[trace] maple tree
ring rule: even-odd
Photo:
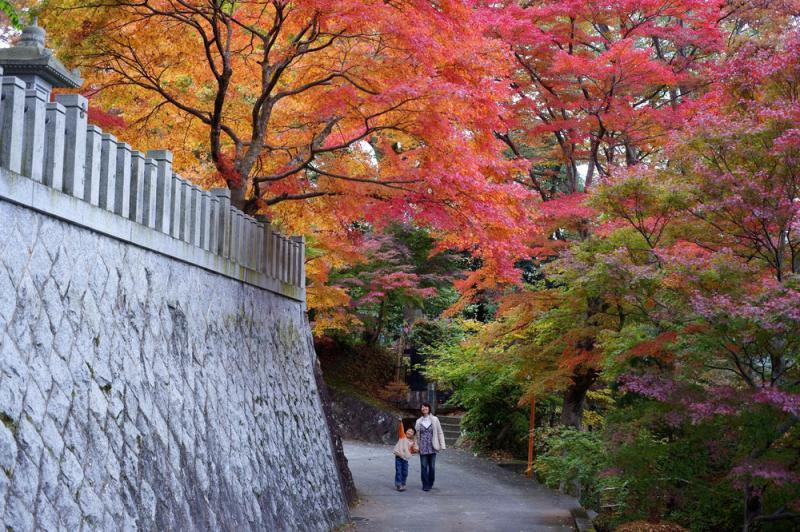
[[[722,415],[747,419],[746,412],[765,404],[773,410],[771,423],[760,428],[764,437],[756,440],[732,473],[741,478],[746,531],[763,522],[797,517],[789,508],[781,507],[766,515],[765,498],[783,483],[798,484],[797,465],[783,456],[788,450],[785,439],[796,435],[800,417],[800,367],[800,293],[798,283],[800,268],[800,177],[797,166],[800,144],[796,126],[800,111],[796,97],[800,76],[800,34],[791,28],[768,43],[744,43],[718,71],[719,81],[691,112],[673,151],[675,157],[668,168],[657,173],[660,186],[671,186],[686,197],[686,218],[677,236],[695,246],[689,254],[685,244],[675,251],[665,249],[662,256],[681,271],[667,284],[686,291],[685,304],[697,318],[676,340],[678,354],[702,364],[702,377],[690,371],[687,376],[705,384],[707,398],[695,407],[695,415]],[[719,391],[730,386],[733,394]]]
[[[703,83],[704,60],[720,48],[721,34],[717,22],[720,15],[718,6],[700,0],[680,0],[676,2],[607,0],[591,2],[546,1],[492,3],[489,9],[495,16],[495,31],[510,45],[516,63],[511,79],[515,95],[502,114],[507,128],[497,133],[515,157],[530,161],[524,181],[545,200],[561,192],[571,193],[590,187],[596,175],[607,176],[616,165],[635,165],[660,148],[665,131],[675,124],[677,107]]]
[[[364,260],[332,273],[329,284],[347,293],[349,304],[327,309],[314,309],[315,328],[320,335],[338,329],[351,333],[360,331],[361,338],[367,346],[374,347],[380,343],[386,345],[390,344],[424,314],[437,314],[447,307],[453,297],[452,278],[458,274],[459,260],[447,253],[431,254],[435,241],[423,230],[400,224],[394,224],[381,233],[365,232],[359,245]]]
[[[184,176],[208,186],[229,186],[233,204],[250,213],[265,212],[282,230],[305,233],[311,246],[308,265],[310,306],[338,306],[347,298],[326,284],[329,273],[359,259],[359,238],[352,232],[353,223],[367,223],[378,229],[394,220],[412,220],[435,231],[441,249],[463,249],[483,259],[482,282],[514,282],[517,277],[513,262],[525,252],[524,225],[529,216],[528,191],[509,180],[509,162],[497,156],[500,142],[491,135],[498,123],[498,103],[508,96],[507,84],[495,74],[506,62],[500,41],[486,33],[486,19],[471,1],[448,0],[436,3],[326,0],[286,1],[162,0],[99,2],[47,0],[38,7],[53,43],[68,63],[81,68],[95,108],[105,110],[125,124],[106,122],[108,129],[139,149],[170,148],[175,152],[175,168]]]
[[[594,118],[581,88],[603,64],[564,59],[569,47],[553,37],[553,32],[607,31],[602,27],[582,26],[586,14],[521,25],[520,32],[547,34],[540,46],[553,46],[552,60],[533,67],[535,76],[553,75],[551,81],[572,98],[567,106],[535,78],[527,103],[523,94],[512,102],[529,115],[501,134],[513,157],[531,162],[525,178],[542,200],[534,216],[538,238],[524,288],[501,297],[497,319],[484,325],[456,349],[445,348],[433,373],[461,388],[460,400],[479,413],[497,400],[488,385],[481,391],[470,385],[470,367],[481,368],[480,383],[514,383],[505,390],[525,409],[532,394],[548,402],[552,393],[560,394],[561,424],[582,426],[586,396],[593,386],[613,398],[600,422],[592,411],[595,434],[561,429],[545,430],[539,463],[547,480],[583,484],[586,501],[611,493],[610,519],[672,519],[696,530],[777,528],[797,518],[800,507],[800,473],[796,446],[800,428],[800,295],[798,281],[798,147],[797,123],[798,35],[791,18],[797,6],[748,2],[707,7],[707,51],[720,52],[708,58],[698,54],[680,84],[657,84],[662,92],[629,124],[649,131],[606,128],[600,138],[596,126],[636,115],[636,109],[624,106]],[[609,3],[549,6],[545,1],[510,9],[588,12],[607,21]],[[578,168],[592,158],[593,140],[599,145],[594,173],[586,171],[586,181],[567,168],[573,155]],[[644,37],[630,42],[635,53],[653,44]],[[557,137],[581,139],[565,151]],[[533,43],[521,46],[536,61]],[[648,2],[625,3],[634,12]],[[689,9],[677,22],[703,11]],[[594,449],[585,456],[565,449]],[[639,57],[658,61],[652,51]]]
[[[495,136],[505,144],[509,158],[517,163],[516,180],[534,192],[542,202],[536,207],[534,256],[541,266],[575,241],[589,237],[594,210],[584,204],[595,178],[606,178],[618,167],[637,165],[662,148],[671,129],[682,120],[681,106],[703,86],[707,60],[722,47],[719,6],[696,0],[672,2],[644,1],[559,2],[546,1],[488,3],[485,9],[493,31],[509,45],[514,62],[508,78],[514,94],[502,109],[503,128],[495,130]],[[591,292],[597,289],[580,290],[572,283],[569,295],[558,289],[528,291],[508,297],[503,307],[514,316],[507,330],[518,331],[526,320],[560,309],[573,309],[563,316],[565,328],[549,344],[540,337],[527,345],[536,345],[541,359],[550,361],[538,366],[553,368],[566,379],[542,376],[541,381],[564,388],[563,423],[579,426],[586,394],[599,375],[594,347],[597,321],[605,321],[606,306]],[[505,331],[500,325],[487,331],[487,344],[499,342]],[[583,324],[582,330],[571,325],[576,321]]]
[[[799,478],[795,444],[800,426],[800,296],[798,281],[798,223],[800,212],[797,166],[800,143],[797,136],[798,32],[790,29],[771,41],[743,43],[708,74],[714,84],[699,98],[682,106],[683,123],[672,132],[658,163],[618,169],[590,195],[589,203],[601,216],[595,231],[564,249],[544,270],[551,286],[509,298],[501,320],[487,328],[486,344],[499,345],[521,376],[536,375],[531,391],[573,387],[565,378],[579,363],[596,370],[606,382],[616,382],[622,394],[634,394],[659,404],[642,420],[630,408],[624,411],[633,417],[616,423],[606,449],[620,461],[612,477],[640,478],[643,485],[627,492],[644,499],[657,483],[661,492],[678,494],[688,489],[680,483],[658,480],[682,465],[661,462],[653,473],[642,472],[642,463],[625,464],[626,448],[646,452],[651,436],[640,440],[630,436],[632,428],[676,440],[710,455],[710,467],[692,472],[695,480],[712,489],[741,492],[745,531],[767,523],[796,519]],[[650,501],[651,511],[661,515],[669,511],[662,501]],[[591,349],[572,349],[591,340]],[[687,435],[699,429],[705,438]]]

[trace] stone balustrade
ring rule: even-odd
[[[204,190],[174,172],[172,153],[168,150],[138,151],[97,126],[88,123],[88,101],[80,94],[57,94],[50,103],[52,87],[78,87],[81,81],[76,72],[68,72],[44,46],[44,30],[35,26],[24,30],[20,45],[0,51],[0,79],[2,83],[2,101],[0,111],[0,197],[156,251],[301,301],[305,301],[304,241],[302,237],[288,237],[279,233],[262,217],[254,218],[232,206],[228,189]],[[20,182],[19,175],[30,182]]]

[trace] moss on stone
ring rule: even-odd
[[[17,423],[5,412],[0,411],[0,422],[2,422],[4,426],[8,429],[13,433],[15,433],[18,427]]]

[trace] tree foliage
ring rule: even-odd
[[[510,91],[500,75],[508,61],[502,42],[487,31],[488,20],[474,2],[455,0],[434,3],[324,0],[285,1],[173,0],[126,1],[44,0],[36,8],[59,52],[69,65],[81,67],[95,112],[117,136],[141,150],[170,148],[175,151],[175,167],[182,175],[207,186],[228,186],[232,191],[232,203],[250,213],[263,212],[286,231],[305,234],[312,247],[307,265],[309,305],[326,309],[346,302],[341,292],[327,287],[329,273],[362,259],[359,234],[352,231],[353,224],[366,223],[379,229],[396,220],[409,221],[434,231],[439,249],[463,250],[481,258],[480,284],[516,282],[515,259],[526,252],[525,223],[530,217],[529,192],[512,181],[508,168],[514,163],[497,156],[502,145],[493,135],[499,124],[499,107]]]
[[[583,101],[569,108],[542,84],[513,102],[529,114],[528,129],[511,130],[505,140],[511,157],[524,157],[535,171],[547,166],[543,155],[551,148],[552,169],[543,188],[536,218],[540,232],[528,286],[502,296],[497,320],[483,327],[476,338],[461,347],[463,354],[440,360],[446,377],[459,367],[469,383],[469,366],[494,369],[494,378],[510,374],[523,389],[516,395],[519,413],[534,395],[561,394],[562,424],[581,426],[585,407],[598,408],[587,396],[592,389],[610,386],[614,403],[600,406],[604,418],[597,435],[558,431],[545,436],[539,466],[548,481],[561,485],[576,481],[584,493],[605,494],[608,523],[634,518],[674,520],[694,530],[778,529],[799,517],[800,473],[796,443],[800,434],[800,293],[798,289],[798,196],[798,34],[781,9],[767,22],[762,6],[748,5],[707,7],[707,37],[679,84],[660,83],[661,93],[634,119],[636,109],[619,105],[607,118],[656,133],[642,136],[609,127],[580,135],[579,149],[545,141],[542,134],[564,135],[563,126],[583,126],[576,113],[591,109],[581,87],[603,63],[556,59],[531,68],[541,81],[550,69],[557,69],[560,89]],[[586,34],[579,8],[565,6],[558,23],[526,25],[527,32]],[[594,186],[578,196],[569,171],[569,153],[595,167]],[[604,460],[581,459],[582,445],[601,438]],[[632,13],[620,20],[633,21],[650,3],[625,3]],[[569,55],[570,46],[551,39],[554,59]],[[634,54],[656,43],[640,38],[628,50]],[[541,150],[524,150],[512,142],[515,135]],[[556,11],[539,2],[513,9]],[[670,21],[667,15],[643,26],[645,32]],[[652,71],[644,67],[623,73],[634,78]],[[643,53],[639,59],[658,62],[658,53]],[[607,119],[600,115],[587,123],[599,128]],[[567,65],[588,69],[572,78]],[[572,120],[546,123],[552,108],[554,116]],[[600,165],[592,153],[593,142],[599,145]],[[586,26],[605,32],[602,22]],[[607,153],[602,144],[620,143]],[[690,21],[703,10],[693,9]]]
[[[20,17],[14,5],[8,0],[0,0],[0,14],[4,15],[7,18],[10,25],[15,28],[19,28],[21,25]]]

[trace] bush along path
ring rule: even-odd
[[[421,491],[419,461],[416,457],[410,461],[408,488],[404,493],[394,490],[394,462],[391,446],[345,441],[344,446],[360,500],[350,513],[356,531],[389,531],[434,530],[438,532],[459,531],[574,531],[574,521],[570,511],[579,507],[575,499],[552,491],[521,475],[515,474],[460,449],[446,449],[437,457],[435,486],[429,493]]]

